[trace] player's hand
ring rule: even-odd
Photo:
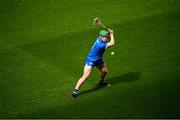
[[[113,30],[112,29],[108,29],[108,30],[111,36],[112,33],[113,35]]]

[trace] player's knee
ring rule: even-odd
[[[85,74],[80,78],[83,79],[87,79],[89,76],[89,74]]]
[[[108,72],[108,70],[106,69],[102,69],[102,71],[100,71],[104,74],[107,74]]]
[[[88,78],[84,76],[83,76],[79,79],[82,81],[86,80]]]

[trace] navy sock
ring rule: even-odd
[[[78,94],[78,89],[75,88],[73,91],[73,93]]]
[[[104,82],[105,80],[100,79],[100,82]]]

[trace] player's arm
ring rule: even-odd
[[[113,30],[109,29],[110,35],[110,42],[108,42],[106,48],[114,46],[115,42],[113,32]]]

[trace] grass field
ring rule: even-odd
[[[180,36],[180,0],[0,0],[0,118],[180,118]],[[85,58],[89,51],[101,28],[92,26],[92,18],[99,16],[106,25],[114,30],[116,44],[112,49],[107,49],[104,58],[109,70],[107,77],[107,81],[113,85],[110,87],[105,87],[100,89],[96,87],[99,79],[99,72],[95,67],[92,74],[80,90],[80,95],[74,100],[70,100],[68,97],[82,73]],[[111,51],[115,51],[115,55],[110,55]]]

